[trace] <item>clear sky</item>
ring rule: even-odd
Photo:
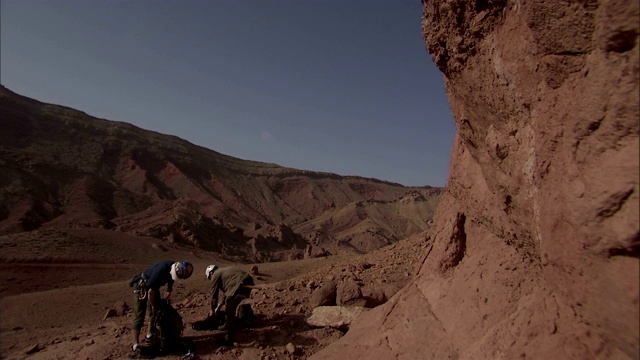
[[[127,122],[146,129],[177,136],[191,142],[234,157],[272,163],[293,168],[373,178],[409,185],[445,185],[449,155],[455,129],[443,87],[443,79],[425,49],[421,36],[421,5],[419,0],[338,0],[96,1],[85,0],[67,1],[1,0],[1,83],[14,92],[42,101],[71,107],[100,118]]]

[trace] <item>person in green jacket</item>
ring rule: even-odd
[[[228,267],[220,268],[215,265],[209,265],[205,271],[206,278],[212,280],[211,295],[211,309],[208,316],[216,315],[221,307],[225,305],[225,323],[217,329],[225,331],[225,341],[231,341],[233,334],[238,330],[237,317],[236,313],[238,306],[243,299],[250,298],[251,290],[255,286],[253,278],[245,271],[232,267]],[[218,299],[220,295],[221,299]]]

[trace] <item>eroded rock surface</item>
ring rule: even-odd
[[[423,34],[427,50],[443,74],[457,133],[452,151],[447,188],[436,214],[432,234],[434,240],[415,279],[385,304],[362,316],[345,337],[314,355],[312,359],[447,358],[478,359],[546,358],[550,359],[639,358],[639,266],[640,244],[638,198],[639,149],[638,34],[640,14],[637,1],[602,0],[567,1],[549,0],[519,1],[423,0]]]

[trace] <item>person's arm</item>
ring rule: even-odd
[[[156,304],[155,302],[156,290],[150,288],[149,290],[148,288],[148,300],[151,308],[151,312],[154,313],[156,312]]]
[[[167,292],[165,294],[164,299],[167,300],[168,300],[172,293],[172,290],[174,282],[175,281],[171,280],[167,283]]]
[[[219,309],[220,305],[218,303],[218,295],[219,291],[218,287],[214,285],[212,288],[211,299],[210,305],[211,307],[210,313],[209,311],[209,316],[211,316],[217,313]]]
[[[221,276],[220,271],[215,271],[212,280],[212,289],[211,306],[211,310],[208,316],[211,316],[217,313],[223,303],[218,301],[219,294],[223,289],[223,282]]]

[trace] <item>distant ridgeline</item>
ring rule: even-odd
[[[169,244],[187,245],[250,261],[269,261],[350,252],[367,252],[429,229],[433,214],[442,192],[442,187],[409,187],[374,179],[292,169],[272,164],[238,159],[190,143],[177,137],[142,129],[127,123],[98,119],[74,109],[40,102],[14,93],[2,86],[0,90],[0,222],[0,234],[7,235],[48,227],[90,227],[164,239]]]

